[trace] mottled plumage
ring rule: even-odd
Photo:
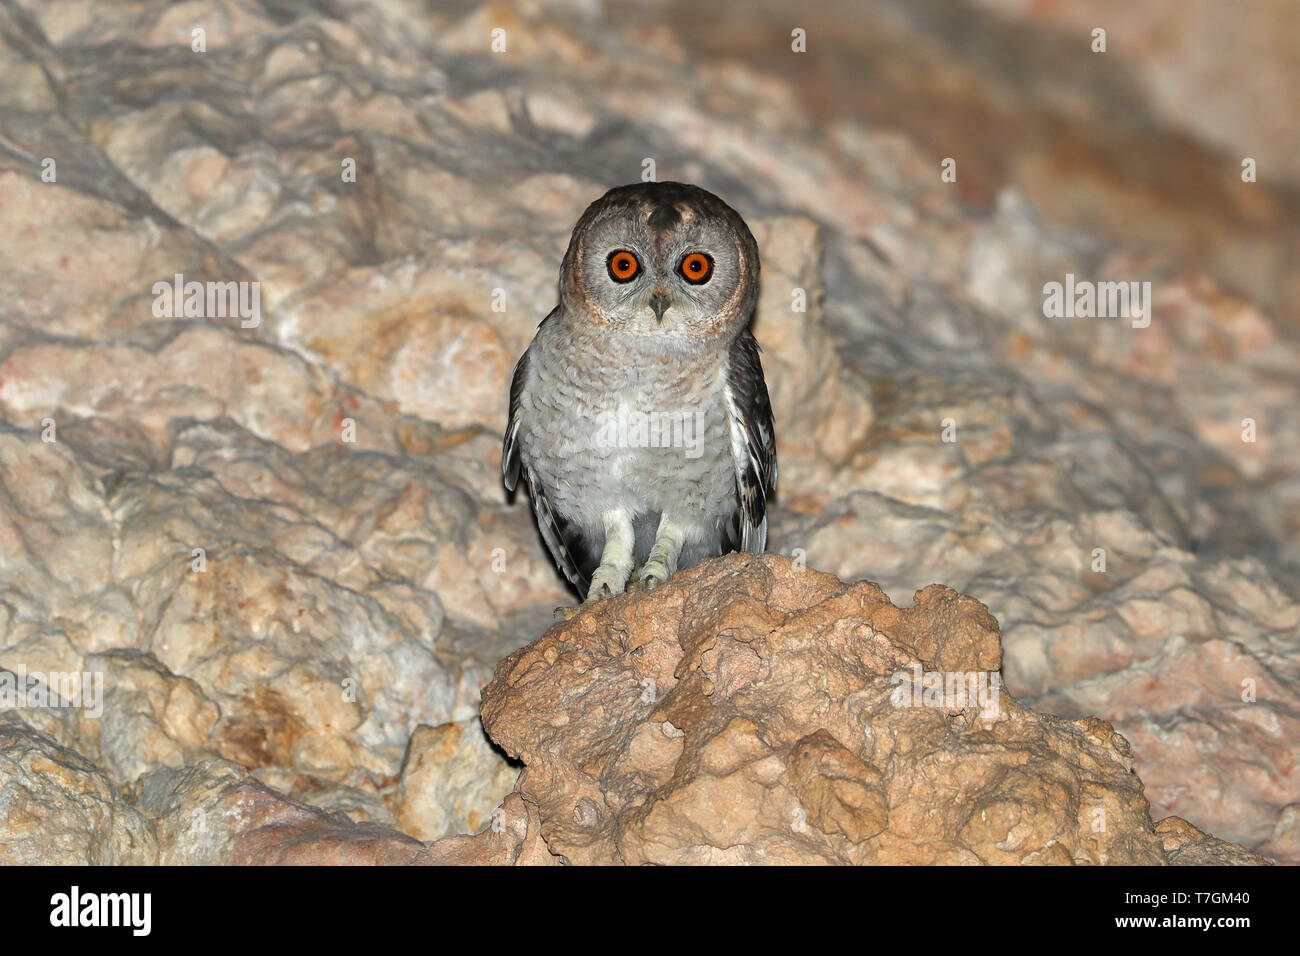
[[[766,547],[766,505],[776,486],[776,456],[772,414],[755,339],[748,330],[757,294],[758,249],[742,218],[718,198],[697,187],[674,183],[648,183],[616,188],[588,207],[575,228],[561,270],[559,304],[544,321],[514,370],[502,466],[505,485],[513,490],[523,475],[544,541],[560,569],[588,601],[622,591],[630,584],[653,588],[677,569],[730,550],[761,551]]]

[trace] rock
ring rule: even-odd
[[[540,822],[535,809],[516,793],[511,793],[494,815],[494,825],[474,836],[458,836],[445,838],[428,846],[429,863],[436,865],[476,865],[549,866],[560,865],[561,861],[549,851],[540,835]]]
[[[149,819],[123,803],[106,774],[79,755],[57,744],[51,737],[33,729],[11,712],[0,714],[0,863],[7,865],[80,865],[87,866],[152,865],[157,859],[156,837]]]
[[[1188,866],[1270,865],[1266,859],[1243,848],[1209,836],[1179,817],[1167,817],[1156,825],[1155,830],[1161,840],[1170,864]]]
[[[919,591],[912,609],[899,609],[872,583],[849,584],[773,555],[731,555],[679,573],[654,592],[606,600],[504,659],[483,694],[483,724],[496,742],[525,763],[517,788],[550,852],[571,863],[1144,864],[1225,860],[1263,862],[1238,846],[1153,826],[1129,745],[1107,722],[1093,717],[1068,720],[1029,710],[999,686],[999,627],[982,604],[938,585]]]
[[[487,824],[492,813],[513,788],[520,768],[511,765],[492,746],[476,721],[444,724],[437,727],[417,726],[409,742],[394,800],[396,819],[402,830],[424,840],[477,832]]]
[[[775,555],[732,555],[680,573],[655,592],[608,599],[503,660],[483,697],[483,723],[499,744],[526,764],[513,793],[498,801],[516,773],[485,741],[476,723],[416,728],[394,796],[398,829],[286,798],[233,762],[217,759],[143,773],[128,796],[114,790],[103,771],[9,713],[0,717],[0,803],[7,808],[0,835],[10,862],[213,864],[370,864],[553,865],[557,863],[1089,863],[1260,864],[1266,860],[1171,816],[1153,827],[1128,743],[1097,717],[1069,721],[1028,710],[1001,688],[998,625],[980,603],[938,585],[917,592],[912,609],[898,609],[871,583],[848,584]],[[346,792],[315,793],[316,804],[348,803]],[[380,817],[359,792],[361,816]]]
[[[1300,857],[1300,802],[1285,807],[1268,840],[1259,847],[1259,852],[1269,858],[1288,861]]]
[[[495,664],[540,635],[570,595],[542,547],[522,496],[508,502],[498,480],[509,368],[553,303],[558,263],[576,216],[607,187],[652,175],[698,182],[740,209],[759,239],[764,272],[756,323],[775,409],[782,476],[768,543],[803,566],[876,583],[895,600],[942,582],[889,633],[919,659],[996,669],[1022,706],[1071,721],[1099,716],[1125,737],[1153,807],[1279,861],[1300,862],[1294,742],[1300,734],[1300,452],[1293,115],[1284,110],[1240,111],[1239,102],[1282,103],[1295,67],[1274,47],[1246,58],[1269,69],[1240,71],[1241,51],[1198,41],[1222,33],[1239,43],[1291,13],[1272,0],[1238,19],[1203,7],[1152,35],[1159,14],[1106,0],[1112,54],[1098,74],[1081,7],[984,0],[934,16],[935,3],[872,3],[866,18],[837,2],[802,9],[811,55],[791,55],[789,13],[772,0],[754,0],[743,34],[727,19],[547,0],[524,4],[285,5],[253,0],[206,18],[208,50],[192,51],[193,8],[150,0],[0,6],[0,542],[0,673],[102,675],[102,709],[17,703],[23,752],[47,754],[41,776],[0,778],[47,809],[51,859],[124,859],[149,814],[109,799],[151,780],[243,794],[326,857],[367,827],[351,858],[416,859],[411,843],[372,829],[409,826],[425,839],[490,823],[505,772],[466,734],[424,784],[433,727],[472,725]],[[884,768],[849,731],[816,722],[779,737],[788,798],[825,825],[825,856],[890,843],[898,830]],[[1152,321],[1047,317],[1042,288],[1065,277],[1151,281]],[[533,810],[509,799],[500,825],[429,845],[427,855],[483,862],[549,860]],[[191,281],[256,284],[258,316],[167,313],[155,287]],[[683,738],[643,730],[631,752],[652,779]],[[715,758],[742,766],[756,743],[739,715]],[[171,838],[171,854],[243,854],[252,836],[207,847]],[[1261,175],[1249,185],[1222,146],[1249,140]],[[722,686],[745,684],[752,660],[729,652]],[[10,845],[35,860],[40,843],[30,828]],[[958,182],[941,182],[937,164],[955,153]],[[1122,853],[1075,835],[1074,851]],[[68,816],[82,787],[96,811]],[[506,54],[489,48],[496,27],[510,35]],[[950,625],[964,635],[953,645],[933,642]]]
[[[406,865],[429,862],[425,846],[418,840],[388,828],[366,823],[354,824],[343,814],[333,814],[284,798],[229,761],[204,761],[182,771],[158,770],[141,778],[136,803],[156,821],[159,851],[158,862],[165,865]]]
[[[554,863],[535,836],[536,822],[528,827],[529,813],[518,796],[510,795],[480,835],[453,838],[429,845],[389,827],[367,822],[355,823],[344,813],[327,811],[281,796],[235,763],[218,759],[201,760],[183,769],[158,769],[142,776],[129,796],[118,792],[101,770],[9,712],[0,715],[0,858],[5,865],[379,865],[446,864],[513,865]]]
[[[80,721],[77,737],[103,756],[105,768],[114,780],[134,780],[152,768],[160,765],[179,768],[213,754],[208,735],[220,716],[219,708],[208,699],[195,681],[172,674],[150,654],[124,650],[114,650],[86,657],[86,671],[104,675],[105,689],[102,718]]]

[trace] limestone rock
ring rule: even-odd
[[[726,16],[665,17],[648,5],[447,3],[220,4],[206,17],[208,51],[190,50],[196,6],[156,0],[15,1],[0,5],[0,607],[0,672],[102,674],[102,711],[17,703],[23,762],[42,754],[35,777],[10,762],[0,784],[15,795],[11,851],[35,860],[46,820],[50,860],[133,859],[144,812],[109,798],[150,781],[220,778],[265,810],[342,846],[352,826],[480,829],[435,845],[464,861],[546,860],[537,811],[509,799],[492,829],[499,765],[463,745],[422,790],[415,728],[471,723],[496,662],[539,637],[569,594],[541,545],[522,496],[509,503],[498,482],[509,368],[555,300],[556,270],[575,217],[606,188],[654,173],[712,188],[743,213],[760,241],[764,281],[755,324],[774,404],[782,473],[768,543],[804,566],[877,583],[897,601],[941,581],[889,634],[902,654],[994,670],[1024,707],[1066,719],[1043,739],[1096,715],[1125,737],[1153,808],[1280,861],[1300,862],[1300,816],[1293,776],[1300,725],[1300,408],[1294,111],[1238,107],[1294,100],[1294,56],[1239,45],[1294,16],[1275,0],[1239,17],[1204,4],[1152,35],[1163,13],[1105,0],[1113,50],[1102,73],[1083,67],[1088,6],[978,0],[957,16],[936,1],[813,4],[800,11],[815,53],[791,56],[788,13],[777,0],[752,0],[743,39]],[[713,745],[723,765],[779,742],[785,796],[825,826],[825,858],[896,845],[895,794],[865,734],[812,721],[754,745],[748,715]],[[1153,319],[1047,317],[1042,288],[1067,276],[1152,281]],[[259,316],[167,313],[154,290],[175,279],[257,285]],[[723,639],[701,658],[724,690],[748,686],[755,663]],[[682,740],[675,727],[641,732],[631,752],[653,782]],[[168,854],[276,856],[240,838],[206,848],[169,837]],[[1214,151],[1245,138],[1259,164],[1259,182],[1241,183],[1237,156]],[[376,836],[352,857],[407,859],[409,843]],[[1076,832],[1071,852],[1124,854]],[[958,153],[959,181],[940,182],[937,161]],[[507,27],[509,53],[492,53],[488,37]],[[953,645],[934,642],[947,625],[964,635]]]
[[[1167,817],[1157,824],[1155,830],[1161,840],[1171,865],[1196,866],[1255,865],[1270,865],[1266,859],[1243,848],[1209,836],[1179,817]]]
[[[167,865],[365,865],[382,864],[405,865],[428,862],[424,843],[394,830],[367,823],[355,824],[342,814],[333,814],[284,798],[230,761],[203,761],[181,771],[157,770],[141,778],[136,799],[141,809],[156,819],[159,853],[158,862]]]
[[[1070,721],[1029,710],[999,686],[1001,656],[997,623],[980,603],[938,585],[917,592],[913,608],[897,608],[871,583],[848,584],[775,555],[732,555],[681,572],[654,592],[605,600],[503,660],[483,696],[483,723],[494,740],[525,763],[517,793],[539,816],[540,834],[550,852],[572,863],[1153,864],[1187,853],[1186,862],[1252,855],[1239,848],[1164,843],[1153,825],[1128,742],[1095,716]]]
[[[449,837],[430,844],[427,849],[429,862],[434,865],[521,866],[559,866],[562,861],[550,852],[540,834],[540,820],[536,810],[515,792],[507,797],[493,817],[493,825],[476,835]]]
[[[487,824],[493,812],[513,788],[520,768],[511,765],[489,743],[476,719],[470,722],[444,724],[437,727],[417,726],[409,742],[394,800],[396,819],[402,830],[425,841],[459,834],[476,833]]]
[[[0,714],[0,863],[7,865],[147,865],[156,862],[157,846],[153,829],[147,817],[125,805],[105,773],[81,756],[58,745],[51,737],[34,730],[11,712]]]

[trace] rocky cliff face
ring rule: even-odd
[[[0,808],[0,842],[9,861],[329,860],[511,862],[679,860],[1207,860],[1234,853],[1169,814],[1277,860],[1300,861],[1300,794],[1293,783],[1300,689],[1300,350],[1287,319],[1175,257],[1054,224],[1020,189],[978,200],[963,177],[960,128],[945,152],[868,116],[814,115],[781,71],[703,54],[672,33],[592,4],[343,3],[291,11],[278,3],[14,2],[0,3]],[[708,564],[661,594],[614,603],[543,634],[566,594],[521,503],[506,502],[497,479],[508,370],[553,302],[559,258],[576,215],[609,185],[639,179],[649,159],[657,177],[701,182],[745,213],[763,250],[763,292],[756,321],[775,410],[783,480],[770,538],[778,557]],[[1152,281],[1152,322],[1044,316],[1041,288],[1068,275]],[[924,670],[1002,674],[998,717],[960,708],[890,706],[891,677],[919,662]],[[235,315],[185,307],[187,283],[236,283]],[[748,34],[774,57],[794,56],[786,23]],[[1239,159],[1185,146],[1235,183]],[[482,688],[485,720],[497,743],[525,765],[506,763],[476,729]],[[926,25],[886,21],[923,50]],[[958,153],[958,183],[941,183],[939,161]]]

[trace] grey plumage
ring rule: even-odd
[[[759,357],[759,346],[751,332],[745,330],[731,346],[728,356],[726,396],[730,413],[743,448],[732,453],[737,465],[737,491],[739,507],[735,513],[740,537],[732,540],[732,549],[757,553],[766,549],[766,512],[768,495],[776,489],[777,465],[772,412]]]
[[[775,489],[777,468],[772,414],[756,341],[748,329],[757,293],[758,250],[742,218],[718,198],[696,187],[673,183],[647,183],[614,189],[589,207],[576,225],[561,271],[560,303],[542,323],[514,372],[502,463],[504,482],[512,491],[523,476],[545,544],[563,573],[589,601],[622,590],[630,582],[653,588],[677,569],[730,550],[762,551],[766,546],[767,504]]]

